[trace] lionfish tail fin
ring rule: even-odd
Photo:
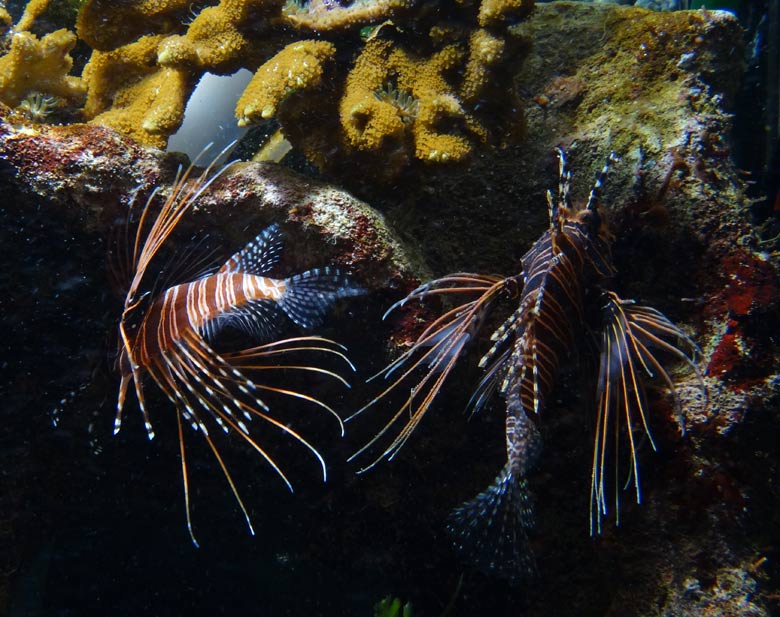
[[[456,548],[463,559],[484,573],[500,577],[516,585],[532,577],[536,571],[534,559],[529,546],[528,532],[533,525],[533,511],[529,487],[525,477],[516,477],[508,463],[491,485],[483,492],[454,510],[449,517],[448,528]]]
[[[319,325],[334,302],[339,299],[364,294],[365,290],[356,284],[347,276],[335,268],[326,267],[311,270],[292,276],[285,281],[286,289],[278,304],[289,318],[303,328],[311,328]]]

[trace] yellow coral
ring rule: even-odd
[[[258,50],[264,47],[259,43],[262,33],[254,29],[259,25],[264,25],[267,21],[262,19],[274,5],[270,0],[222,0],[219,5],[203,9],[192,22],[184,35],[170,37],[160,47],[158,58],[160,64],[170,66],[194,65],[213,72],[231,73],[242,67],[252,64]]]
[[[429,58],[419,58],[387,40],[375,39],[368,42],[349,75],[340,107],[341,124],[348,142],[353,147],[363,151],[378,153],[387,149],[395,150],[407,138],[411,141],[414,155],[418,160],[439,162],[463,160],[472,150],[472,140],[485,141],[487,134],[462,106],[443,74],[463,64],[464,53],[459,45],[449,45]],[[376,96],[393,79],[398,92],[408,93],[415,101],[415,115],[411,118],[385,96]]]
[[[503,59],[506,45],[503,39],[483,29],[473,31],[469,41],[469,54],[460,91],[460,97],[466,102],[473,102],[481,95],[493,77],[493,68]]]
[[[142,143],[158,147],[164,147],[168,137],[180,126],[187,100],[194,86],[195,78],[191,73],[181,69],[156,66],[155,61],[158,45],[163,35],[143,37],[137,42],[109,52],[94,52],[90,61],[84,69],[84,79],[89,85],[89,93],[83,113],[92,123],[110,127],[129,135]]]
[[[401,140],[407,127],[390,101],[384,100],[374,94],[386,87],[388,77],[386,67],[392,47],[389,42],[376,39],[369,42],[350,73],[340,105],[341,124],[348,142],[353,147],[365,150],[378,150],[388,139]]]
[[[10,29],[12,23],[12,19],[10,15],[4,7],[0,6],[0,37],[5,38],[7,34]]]
[[[527,16],[531,11],[534,4],[534,0],[482,0],[479,8],[478,17],[478,22],[481,27],[491,27],[496,26],[509,20],[515,20]]]
[[[51,0],[29,0],[26,6],[23,14],[19,21],[15,26],[18,31],[29,31],[37,18],[45,12]]]
[[[56,97],[73,104],[82,103],[85,93],[85,89],[81,79],[69,75],[73,62],[69,53],[77,41],[74,34],[65,29],[61,29],[46,35],[40,40],[34,35],[28,32],[17,32],[13,34],[9,52],[0,59],[0,100],[11,107],[15,107],[29,94],[35,92]]]
[[[278,104],[293,92],[318,86],[322,80],[325,62],[332,58],[336,51],[335,46],[328,42],[307,40],[288,45],[259,69],[243,93],[236,106],[236,116],[241,126],[276,116]]]
[[[104,51],[112,50],[137,40],[141,35],[170,32],[181,25],[181,21],[193,0],[144,0],[134,1],[104,0],[88,0],[79,12],[77,20],[77,35],[94,49]]]
[[[90,91],[84,113],[91,122],[112,126],[147,144],[162,146],[181,121],[189,94],[204,71],[226,75],[245,67],[256,73],[236,105],[236,117],[242,126],[276,117],[290,143],[321,167],[349,169],[357,162],[370,169],[380,163],[386,179],[414,160],[428,162],[463,161],[478,145],[513,133],[512,126],[520,112],[512,93],[513,62],[517,59],[515,38],[505,26],[530,10],[534,0],[456,0],[442,21],[443,5],[402,0],[213,0],[187,23],[191,0],[87,0],[78,17],[78,33],[95,49],[84,73]],[[293,29],[327,33],[329,40],[295,40]]]

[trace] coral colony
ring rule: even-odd
[[[439,164],[463,160],[484,144],[504,142],[522,133],[518,102],[511,95],[513,74],[521,64],[522,39],[508,28],[531,12],[533,0],[485,0],[475,5],[447,7],[451,18],[440,24],[426,5],[405,0],[356,1],[348,6],[315,0],[305,4],[252,0],[227,0],[197,11],[189,0],[110,3],[91,0],[84,3],[76,19],[76,34],[64,28],[39,39],[28,30],[47,3],[33,1],[15,27],[5,10],[0,14],[11,48],[0,61],[0,101],[15,108],[32,90],[56,97],[77,108],[88,122],[117,130],[146,145],[163,148],[182,123],[187,103],[202,74],[229,75],[244,67],[255,74],[236,104],[235,117],[241,127],[277,120],[286,139],[322,169],[357,161],[382,162],[382,175],[392,177],[411,164]],[[70,52],[78,39],[93,49],[81,77],[73,76]],[[395,90],[401,96],[375,96]]]

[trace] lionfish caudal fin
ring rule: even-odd
[[[353,282],[344,274],[335,268],[325,267],[310,270],[293,276],[285,280],[286,290],[279,302],[280,306],[289,318],[302,328],[309,329],[320,325],[331,305],[338,299],[365,294],[365,290]]]
[[[463,560],[482,572],[508,580],[514,584],[532,577],[535,571],[535,563],[529,544],[528,534],[533,525],[533,507],[527,479],[512,471],[511,464],[507,463],[495,480],[486,490],[454,510],[449,518],[447,527],[457,551]]]
[[[606,292],[603,310],[603,322],[597,395],[598,405],[591,478],[590,534],[602,533],[602,517],[607,515],[607,483],[605,476],[608,449],[612,446],[614,459],[614,501],[617,523],[619,523],[619,499],[618,462],[622,438],[628,441],[630,468],[624,488],[634,484],[637,503],[641,503],[640,475],[637,455],[638,439],[644,434],[655,451],[648,420],[648,404],[644,395],[643,378],[660,377],[674,397],[682,430],[684,426],[680,401],[677,396],[674,382],[657,357],[659,352],[679,361],[694,371],[705,396],[706,388],[695,361],[701,352],[695,342],[657,310],[622,299],[612,292]]]
[[[445,312],[431,323],[419,336],[411,347],[369,380],[379,377],[390,379],[395,373],[399,374],[381,393],[347,419],[352,420],[396,390],[409,387],[409,394],[405,401],[373,438],[350,457],[350,462],[375,448],[398,424],[405,421],[400,430],[371,462],[362,468],[361,472],[367,471],[383,459],[391,460],[398,452],[417,426],[435,398],[467,344],[475,334],[496,299],[506,290],[510,280],[495,276],[466,273],[456,273],[424,284],[390,307],[385,315],[413,300],[422,300],[434,296],[448,297],[458,294],[476,294],[475,298],[459,304]]]
[[[530,491],[527,480],[528,474],[539,458],[541,451],[541,437],[534,421],[530,418],[524,405],[516,374],[510,371],[510,386],[506,392],[506,436],[507,462],[498,476],[490,486],[476,497],[453,511],[449,519],[448,529],[453,537],[455,546],[462,558],[481,571],[518,583],[530,577],[535,571],[533,556],[530,550],[528,534],[533,524],[533,512]]]

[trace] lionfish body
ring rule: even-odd
[[[491,335],[492,345],[478,363],[486,371],[468,405],[477,412],[497,390],[505,399],[506,464],[492,484],[483,492],[454,511],[449,524],[457,547],[477,568],[517,581],[534,570],[527,534],[534,521],[527,478],[542,448],[537,424],[555,387],[560,364],[576,346],[584,330],[601,330],[601,365],[598,380],[598,411],[591,484],[591,531],[599,531],[607,508],[605,475],[607,435],[626,433],[630,447],[631,471],[639,500],[639,486],[634,433],[638,427],[650,436],[646,418],[647,409],[639,372],[661,376],[673,391],[672,381],[653,353],[664,350],[692,366],[696,344],[657,311],[622,300],[605,288],[614,272],[610,252],[610,237],[597,196],[614,155],[610,157],[597,179],[584,209],[573,210],[569,196],[570,173],[560,149],[560,182],[557,200],[548,192],[551,226],[522,257],[520,274],[505,278],[467,273],[453,274],[422,285],[390,309],[433,295],[469,294],[472,299],[453,307],[432,323],[405,353],[378,374],[386,377],[401,371],[390,386],[357,413],[368,408],[423,370],[408,399],[378,434],[354,456],[375,447],[397,422],[407,419],[400,432],[368,467],[385,458],[393,458],[426,412],[456,362],[500,297],[517,298],[517,307]],[[594,301],[602,316],[600,324],[588,324]]]
[[[121,375],[114,432],[120,431],[127,390],[133,384],[149,438],[155,437],[144,397],[144,377],[151,378],[176,408],[188,531],[197,546],[191,524],[187,469],[182,426],[184,422],[203,436],[215,457],[253,533],[250,518],[208,427],[215,425],[224,432],[233,432],[259,453],[291,489],[291,483],[265,448],[251,435],[251,420],[261,420],[306,447],[318,459],[325,479],[325,463],[318,451],[300,434],[272,414],[260,393],[276,393],[308,401],[325,409],[336,418],[343,436],[343,423],[335,411],[311,395],[250,379],[246,373],[284,369],[318,373],[347,384],[340,374],[309,364],[278,362],[299,353],[326,353],[340,358],[352,367],[337,344],[321,337],[305,336],[280,340],[230,353],[218,353],[209,343],[224,325],[235,326],[254,336],[268,338],[276,332],[286,316],[305,329],[317,325],[336,299],[363,293],[335,268],[314,269],[282,280],[264,276],[279,260],[283,242],[277,225],[271,225],[226,262],[217,272],[169,287],[149,302],[139,290],[150,263],[183,216],[221,172],[212,175],[210,165],[198,179],[188,180],[192,167],[178,176],[171,193],[147,231],[145,224],[156,193],[151,195],[140,217],[131,262],[131,279],[119,328],[119,370]]]
[[[270,278],[253,272],[255,268],[264,271],[276,263],[269,259],[270,242],[279,242],[279,229],[273,224],[223,266],[218,272],[188,283],[178,284],[167,289],[149,308],[134,340],[133,348],[138,350],[141,365],[149,365],[153,357],[170,351],[185,337],[212,330],[221,322],[244,316],[250,325],[255,318],[263,318],[266,325],[271,326],[275,307],[281,309],[295,322],[304,327],[310,327],[314,322],[317,294],[324,293],[324,309],[331,300],[343,295],[349,295],[349,284],[338,287],[344,280],[336,271],[326,268],[309,271],[286,280]],[[258,263],[240,258],[244,254],[256,254],[264,259]],[[306,301],[307,291],[315,295],[310,306],[298,306],[302,299]],[[262,324],[255,324],[259,330]]]

